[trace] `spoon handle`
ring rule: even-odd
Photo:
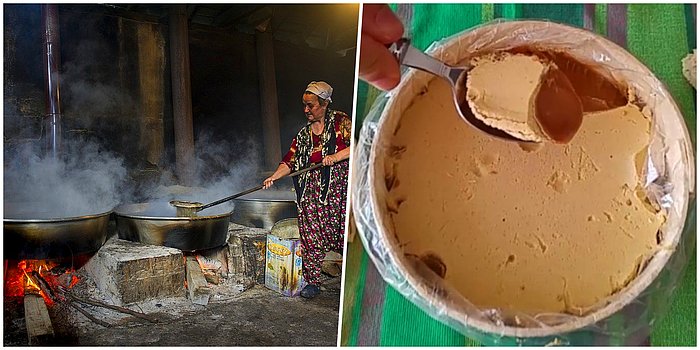
[[[389,49],[394,55],[399,63],[399,64],[425,71],[427,72],[446,79],[454,85],[457,83],[457,79],[459,75],[464,69],[449,66],[417,49],[410,44],[410,40],[406,38],[402,38],[391,45]]]

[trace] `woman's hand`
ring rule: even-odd
[[[271,187],[274,183],[275,179],[274,180],[272,176],[267,178],[263,181],[263,189],[267,189]]]
[[[335,164],[346,159],[349,159],[350,153],[350,148],[344,148],[336,153],[324,157],[321,163],[325,166],[330,166]]]
[[[363,9],[362,30],[361,39],[359,73],[360,78],[380,89],[385,90],[391,89],[397,85],[400,79],[400,71],[398,61],[387,48],[391,44],[401,38],[403,34],[403,25],[390,8],[384,4],[364,4]]]
[[[324,157],[322,161],[322,164],[325,166],[330,166],[334,164],[339,161],[337,155],[333,154],[334,155],[329,155]]]
[[[291,173],[291,169],[284,163],[280,163],[280,164],[275,172],[269,177],[263,181],[263,189],[267,189],[271,187],[277,179],[283,178]]]

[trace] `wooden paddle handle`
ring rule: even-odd
[[[216,205],[223,203],[250,193],[263,189],[264,185],[258,186],[233,195],[204,205],[196,209],[196,211],[200,211],[210,207]],[[287,176],[296,176],[309,171],[323,166],[323,163],[318,163],[311,166],[286,175]]]
[[[324,165],[322,163],[318,163],[311,166],[297,171],[289,174],[287,176],[293,177],[314,169],[315,169],[320,167]]]

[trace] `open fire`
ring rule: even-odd
[[[52,344],[55,334],[48,308],[65,301],[65,294],[80,281],[75,272],[75,264],[64,264],[60,261],[54,260],[41,260],[30,259],[26,260],[5,260],[4,289],[6,297],[23,299],[25,321],[29,345],[41,345]]]
[[[74,274],[75,270],[73,266],[68,267],[56,261],[46,260],[21,260],[15,264],[9,261],[5,261],[5,295],[11,297],[22,297],[28,294],[35,294],[40,295],[48,306],[53,306],[56,301],[56,293],[60,285],[61,286],[69,289],[79,282],[79,278]]]

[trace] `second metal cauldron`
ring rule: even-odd
[[[226,243],[231,212],[230,207],[213,207],[198,213],[196,217],[177,217],[174,207],[166,202],[155,202],[123,205],[115,209],[115,213],[119,238],[132,241],[175,248],[185,251],[196,251],[218,247]]]
[[[297,207],[294,199],[274,199],[254,198],[234,199],[235,208],[231,217],[231,221],[235,223],[250,227],[255,227],[270,230],[275,223],[283,219],[297,217]]]

